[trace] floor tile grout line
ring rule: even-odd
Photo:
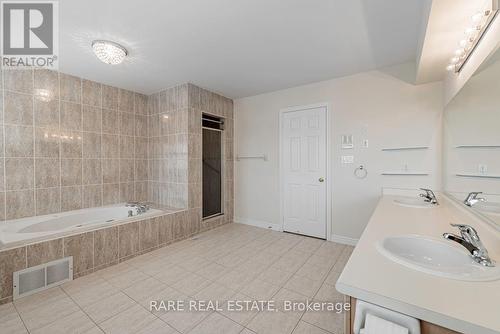
[[[92,307],[91,306],[101,302],[105,299],[108,298],[115,296],[121,293],[125,294],[128,297],[135,303],[133,304],[138,304],[135,300],[131,298],[123,292],[122,291],[118,291],[118,292],[114,294],[100,299],[88,305],[88,307]],[[99,322],[94,321],[98,326],[104,322],[129,309],[136,305],[133,305],[124,309],[118,313],[108,317]],[[89,317],[90,318],[93,320],[91,316],[87,314]]]
[[[123,293],[133,300],[141,307],[154,316],[158,319],[166,324],[170,327],[177,331],[177,332],[182,333],[178,329],[173,326],[166,321],[162,319],[157,315],[153,313],[142,305],[139,301],[137,301],[130,296],[125,293],[127,292],[122,291],[122,293]],[[184,295],[185,294],[171,286],[168,285],[166,286]],[[206,319],[206,317],[202,319],[191,328],[190,331],[200,323],[204,320]],[[188,332],[184,333],[187,334]],[[117,313],[116,317],[118,315]],[[110,320],[112,318],[111,316]],[[140,329],[137,331],[138,332]]]
[[[318,290],[317,290],[312,298],[314,300],[322,286],[324,285],[327,278],[330,273],[335,265],[335,264],[339,259],[344,249],[345,248],[343,248],[335,262],[331,267],[328,272],[321,281],[321,283],[319,286]],[[295,271],[293,275],[295,275],[307,262],[317,251],[321,246],[320,246],[312,253],[302,265],[302,266]],[[303,312],[300,317],[297,323],[291,333],[293,333],[301,321],[303,321],[302,319],[306,312]],[[286,284],[293,276],[287,280],[283,286],[283,289]],[[279,292],[278,290],[278,292],[272,296],[275,297]],[[317,326],[316,326],[314,327],[321,328]]]
[[[321,286],[315,294],[313,298],[313,300],[316,298],[317,294],[321,288],[324,284],[330,284],[326,283],[326,280],[332,271],[335,266],[335,265],[339,260],[341,256],[341,255],[344,251],[345,247],[345,245],[339,253],[339,255],[337,258],[335,262],[331,267],[324,279],[322,281]],[[315,327],[325,331],[331,333],[331,332],[314,324],[312,324],[307,321],[302,319],[306,312],[304,312],[300,318],[299,322],[300,324],[300,321],[303,321]]]
[[[119,291],[124,294],[131,299],[134,303],[134,304],[118,313],[100,322],[101,324],[114,318],[129,310],[137,305],[145,309],[140,303],[128,295],[123,291]],[[138,332],[144,328],[139,328],[141,329],[137,329],[134,333],[137,333]],[[159,319],[157,316],[150,312],[151,314],[152,315]],[[103,331],[104,332],[106,333],[106,331],[99,326]],[[133,333],[129,333],[132,334],[134,334]]]
[[[144,309],[155,316],[159,320],[171,326],[157,315],[148,310],[141,302],[134,299],[124,291],[134,285],[148,279],[152,278],[169,288],[183,295],[196,299],[195,295],[202,291],[214,283],[226,286],[218,281],[221,276],[212,279],[199,274],[198,271],[212,264],[218,264],[225,268],[230,272],[237,271],[244,265],[254,260],[254,256],[245,256],[235,255],[243,260],[236,265],[225,266],[216,260],[232,254],[254,242],[263,239],[272,239],[261,243],[265,247],[252,247],[261,252],[270,247],[276,241],[286,239],[282,236],[275,239],[266,237],[271,234],[264,233],[252,238],[246,237],[242,238],[243,244],[236,247],[231,246],[229,250],[225,250],[214,256],[204,257],[198,253],[206,251],[217,250],[219,242],[231,240],[235,236],[239,234],[234,230],[230,234],[226,231],[218,236],[213,233],[206,232],[208,237],[200,242],[187,245],[181,245],[181,247],[172,249],[167,256],[181,255],[182,259],[177,259],[172,264],[178,266],[183,270],[189,273],[202,277],[208,283],[204,287],[189,294],[186,294],[171,285],[157,278],[157,274],[151,274],[135,265],[124,262],[129,266],[131,271],[135,270],[142,273],[145,277],[123,288],[111,285],[117,289],[117,293],[121,292],[134,301],[134,305],[138,304]],[[261,275],[278,261],[286,256],[287,253],[295,248],[301,241],[306,239],[302,239],[287,247],[287,249],[279,254],[273,253],[277,257],[270,261],[265,261],[255,260],[262,265],[252,277],[251,281],[246,284],[259,280],[274,285],[278,288],[271,298],[275,297],[281,289],[285,289],[287,282],[317,253],[321,246],[316,248],[312,252],[302,251],[308,254],[304,259],[300,266],[292,272],[287,272],[291,274],[287,280],[280,284],[274,284],[274,282],[260,279]],[[201,268],[196,269],[183,267],[182,262],[191,258],[197,257],[209,262]],[[341,258],[345,248],[339,252],[339,255],[319,282],[320,282],[318,290],[314,294],[313,299],[316,298],[317,294],[323,285],[326,284],[326,280],[332,272],[334,267]],[[71,296],[67,291],[61,289],[98,328],[103,330]],[[151,256],[145,257],[144,260],[161,261],[162,254],[160,253]],[[223,314],[215,311],[220,315],[243,327],[249,329],[247,325],[243,325]],[[196,327],[214,312],[212,312],[193,326],[190,331]],[[97,277],[110,284],[109,278],[105,278],[96,272]],[[295,330],[305,314],[305,311],[298,320],[293,330]],[[242,293],[244,286],[234,290],[235,294]],[[190,254],[182,254],[191,247]],[[16,312],[26,326],[16,307]],[[249,324],[258,313],[249,319]],[[102,301],[104,297],[94,302],[95,303]],[[117,314],[117,315],[129,309],[129,307]],[[169,264],[170,259],[167,259],[165,264]],[[313,324],[309,324],[315,327],[322,328]],[[107,319],[106,321],[114,317],[113,315]],[[110,277],[116,277],[118,274]],[[74,313],[64,316],[66,317]]]
[[[208,316],[202,319],[192,327],[191,331],[203,321],[210,315],[206,315]],[[184,294],[184,292],[180,291],[173,287],[168,284],[165,284],[169,287],[176,291],[182,293],[180,294]],[[195,274],[198,274],[180,266],[178,267],[180,267],[188,272]],[[207,280],[213,284],[218,282],[208,279]],[[271,266],[273,262],[271,264],[270,262],[266,268],[266,269],[270,267]],[[241,288],[237,291],[234,292],[236,293],[241,293]],[[131,296],[128,296],[122,289],[122,292],[135,301]],[[187,295],[188,297],[195,298],[195,296],[193,295]],[[284,256],[282,255],[281,255],[274,262],[275,262],[280,258]],[[253,280],[257,279],[258,273],[254,278]],[[201,289],[201,290],[195,293],[195,295],[199,292],[203,290],[204,288]],[[312,252],[311,255],[306,259],[308,259],[312,256]],[[141,306],[144,308],[142,304],[138,304]],[[162,319],[157,316],[157,318],[158,318],[163,321]],[[244,247],[245,246],[242,246],[237,249]],[[279,287],[279,288],[278,292],[282,287]],[[299,268],[298,267],[297,271],[301,269]],[[137,268],[135,269],[139,270],[141,269]],[[151,313],[151,311],[146,309],[148,311]],[[231,318],[230,320],[234,322]],[[167,323],[170,327],[171,325]],[[257,314],[252,318],[253,319]],[[156,315],[152,313],[152,314],[156,316]],[[130,266],[134,267],[133,265]],[[134,282],[132,285],[135,284]],[[242,326],[245,328],[247,327]],[[231,251],[228,252],[231,253]],[[215,263],[217,262],[212,262]],[[161,282],[164,283],[166,282]]]
[[[133,298],[124,291],[126,289],[122,290],[121,291],[121,292],[131,299],[138,305],[154,316],[158,319],[166,324],[175,330],[180,333],[180,331],[176,328],[161,318],[150,310],[146,308],[138,301]],[[181,295],[195,298],[192,296],[190,296],[179,290],[168,284],[157,279],[160,282],[165,285],[169,288],[181,294]],[[204,320],[206,319],[206,317],[202,319],[191,328],[190,331],[200,323]],[[109,318],[110,319],[118,315],[123,312],[120,312],[120,313],[114,316]],[[140,282],[138,281],[129,286],[130,287],[136,283]],[[151,278],[155,278],[153,277],[151,276]],[[162,291],[165,290],[164,288]]]
[[[319,326],[307,321],[308,320],[299,320],[301,321],[321,330],[326,332],[330,334],[336,334],[332,332],[321,327],[319,327]]]
[[[305,261],[292,275],[283,285],[280,289],[284,287],[292,278],[303,266],[303,265],[308,262],[306,261],[312,257],[312,253]],[[302,313],[300,317],[295,325],[293,329],[290,333],[293,333],[297,327],[305,313],[306,312]],[[279,289],[272,297],[273,298],[279,293]],[[289,247],[288,251],[293,248],[294,247],[290,248]],[[296,246],[298,243],[295,245]]]
[[[12,304],[15,310],[17,315],[23,324],[24,328],[25,328],[27,333],[30,333],[30,331],[29,331],[27,326],[25,322],[17,308],[17,307],[14,302],[13,300]]]
[[[78,307],[94,324],[97,327],[103,332],[105,332],[99,325],[98,323],[93,320],[90,316],[83,308],[83,306],[79,306],[81,305],[75,301],[70,294],[63,289],[61,287],[61,289],[65,295],[66,294],[68,298],[72,300]],[[77,312],[72,313],[73,314]]]
[[[25,326],[26,328],[28,333],[30,333],[37,330],[42,329],[56,322],[61,319],[65,318],[78,312],[78,310],[75,311],[70,313],[60,318],[58,318],[43,325],[37,328],[35,328],[31,330],[30,331],[26,325]],[[50,289],[54,289],[54,291],[58,289],[62,291],[77,307],[81,309],[79,305],[70,297],[67,294],[64,290],[59,287],[61,286],[56,286],[45,291],[49,291]],[[20,313],[19,314],[19,315],[24,324],[24,321]],[[66,297],[62,297],[59,299],[63,299]],[[14,305],[16,308],[17,311],[17,307]]]

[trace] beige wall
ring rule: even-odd
[[[11,219],[116,203],[129,200],[145,200],[147,196],[147,96],[57,72],[42,70],[4,70],[2,81],[3,118],[0,122],[1,137],[0,160],[0,219]]]
[[[441,188],[440,148],[441,142],[442,86],[438,83],[415,86],[380,71],[374,71],[337,79],[288,89],[266,94],[235,100],[235,154],[247,155],[267,154],[270,161],[244,160],[235,163],[235,220],[252,224],[280,226],[279,151],[279,112],[282,108],[326,102],[330,104],[332,139],[331,143],[333,184],[332,201],[332,234],[349,241],[359,238],[380,196],[382,187],[416,188],[421,187]],[[406,163],[410,170],[429,171],[430,176],[381,176],[382,171],[401,170]],[[400,152],[381,152],[382,148],[396,146],[430,146],[429,150]],[[354,150],[341,150],[339,142],[341,134],[354,134],[355,146]],[[353,169],[360,164],[365,164],[370,175],[362,181],[353,177]],[[340,164],[341,155],[355,155],[355,164]],[[361,148],[363,139],[369,139],[369,148]]]

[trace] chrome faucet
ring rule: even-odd
[[[464,201],[464,204],[470,207],[474,206],[476,204],[481,201],[483,202],[487,200],[484,198],[479,197],[477,196],[483,193],[481,192],[470,192],[467,197]]]
[[[136,202],[127,202],[125,207],[129,207],[136,208],[137,212],[137,214],[141,214],[146,212],[151,208],[146,203]],[[130,215],[130,210],[129,212],[129,217]]]
[[[473,259],[478,263],[484,266],[491,267],[495,267],[494,262],[489,256],[487,250],[481,241],[476,230],[472,227],[468,225],[460,224],[452,224],[450,225],[459,229],[461,236],[455,234],[449,233],[444,233],[443,236],[446,239],[457,242],[466,248],[470,252]]]
[[[436,205],[439,205],[437,198],[434,193],[431,189],[421,188],[419,189],[426,192],[419,195],[419,196],[424,198],[425,202]]]

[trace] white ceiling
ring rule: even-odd
[[[60,2],[60,71],[147,94],[181,83],[190,82],[232,98],[243,97],[412,61],[416,59],[423,12],[423,0],[178,0],[65,0]],[[91,50],[90,44],[93,39],[109,39],[124,45],[131,53],[124,63],[116,66],[105,65],[97,60]]]

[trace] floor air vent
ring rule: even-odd
[[[73,257],[68,257],[57,260],[40,265],[28,268],[20,271],[14,272],[13,281],[13,299],[17,299],[56,286],[73,279]]]

